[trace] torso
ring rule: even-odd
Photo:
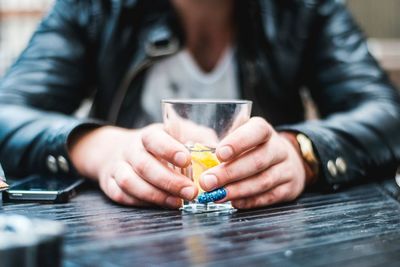
[[[150,123],[162,121],[160,100],[168,98],[181,99],[197,98],[218,99],[236,99],[240,97],[238,88],[236,62],[234,58],[234,48],[228,48],[223,54],[216,65],[211,72],[204,72],[187,49],[181,51],[175,55],[156,63],[148,72],[144,85],[141,101],[141,108],[143,112],[142,120],[147,121],[136,121],[134,127],[136,127]]]

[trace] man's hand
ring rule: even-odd
[[[107,196],[120,204],[139,206],[149,206],[156,205],[171,208],[181,207],[182,199],[193,200],[197,194],[198,190],[190,179],[168,167],[168,163],[181,167],[187,166],[190,162],[190,155],[187,149],[163,130],[162,125],[155,124],[139,130],[130,130],[109,126],[103,127],[75,136],[68,146],[73,164],[82,175],[99,181],[100,186]]]
[[[223,186],[227,191],[227,197],[220,202],[231,200],[234,207],[241,209],[255,208],[292,200],[299,196],[305,188],[305,170],[302,159],[292,143],[291,143],[282,135],[276,132],[264,119],[257,117],[253,117],[246,123],[235,130],[221,141],[216,150],[217,156],[222,163],[204,173],[201,178],[200,185],[204,190],[209,191]]]

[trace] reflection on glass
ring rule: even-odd
[[[185,201],[183,207],[183,211],[192,213],[196,213],[227,210],[225,211],[232,211],[233,209],[230,202],[222,203],[216,203],[212,200],[221,199],[227,192],[223,189],[219,189],[209,193],[204,193],[200,185],[199,180],[203,172],[220,164],[219,160],[215,154],[215,149],[220,141],[226,136],[249,119],[251,111],[251,101],[241,100],[162,100],[163,119],[165,128],[168,133],[187,147],[192,157],[191,165],[187,168],[180,171],[191,179],[192,179],[199,189],[199,196],[193,201],[189,202]]]

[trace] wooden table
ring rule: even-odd
[[[322,195],[310,192],[293,203],[263,209],[237,212],[233,214],[217,214],[183,215],[178,211],[137,209],[119,206],[108,201],[98,189],[92,187],[84,190],[68,204],[5,204],[0,211],[9,214],[19,214],[62,221],[67,227],[65,239],[65,266],[186,266],[190,265],[211,266],[279,266],[283,267],[304,266],[400,266],[400,204],[388,192],[398,196],[398,188],[392,180],[384,184],[369,184],[356,187],[339,193]]]

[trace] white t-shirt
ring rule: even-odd
[[[212,99],[239,99],[239,94],[236,70],[236,62],[234,58],[233,48],[228,48],[212,71],[207,73],[200,69],[186,48],[185,49],[170,57],[162,60],[154,65],[148,72],[144,85],[144,90],[142,94],[141,101],[143,116],[148,121],[145,123],[162,122],[162,114],[160,101],[163,99],[191,99],[195,98]],[[138,122],[137,123],[142,124],[145,122]]]

